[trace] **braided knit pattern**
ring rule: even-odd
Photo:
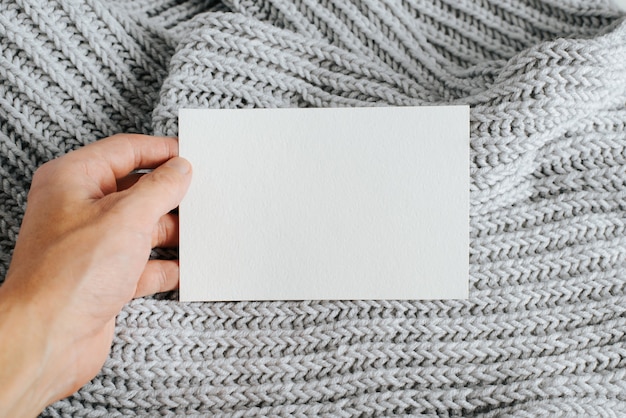
[[[233,0],[222,3],[198,0],[0,0],[0,277],[4,277],[19,228],[31,176],[39,165],[82,145],[121,131],[176,135],[179,107],[211,108],[471,104],[470,298],[466,301],[335,301],[207,303],[178,303],[172,294],[133,301],[120,313],[111,354],[99,376],[74,395],[47,408],[42,416],[388,416],[392,415],[512,417],[561,416],[626,416],[626,23],[623,12],[607,0]]]

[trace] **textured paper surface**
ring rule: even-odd
[[[468,293],[469,223],[469,108],[465,106],[440,106],[436,107],[414,107],[298,109],[179,110],[179,139],[180,155],[190,160],[194,169],[192,185],[180,207],[180,301],[348,299],[433,299],[466,298]]]

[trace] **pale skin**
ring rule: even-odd
[[[115,317],[126,303],[134,298],[174,289],[178,286],[178,260],[149,260],[151,249],[157,247],[172,247],[178,245],[178,218],[169,212],[178,206],[191,182],[191,165],[178,156],[177,139],[125,134],[103,139],[43,165],[34,175],[28,198],[27,208],[6,279],[0,290],[0,417],[35,417],[46,406],[75,392],[98,373],[109,353],[114,333]],[[152,172],[143,176],[128,176],[136,168],[155,168]]]

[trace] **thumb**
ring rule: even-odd
[[[134,215],[134,219],[139,219],[155,223],[165,214],[178,206],[188,189],[191,179],[191,164],[185,159],[178,157],[174,157],[163,164],[150,173],[143,176],[131,187],[122,193],[127,193],[123,204],[128,205],[127,209]]]

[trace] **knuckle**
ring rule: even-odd
[[[52,160],[40,166],[33,174],[28,194],[28,199],[32,199],[38,196],[45,197],[52,195],[58,197],[55,200],[61,199],[58,193],[58,185],[63,183],[65,176],[60,168],[58,160]]]
[[[157,266],[157,281],[158,287],[157,292],[161,292],[166,290],[168,286],[168,275],[167,270],[163,264],[164,263],[158,263]]]
[[[160,169],[152,172],[148,178],[153,182],[162,187],[168,188],[169,190],[177,188],[180,182],[180,177],[175,170],[168,170]]]
[[[50,160],[37,168],[33,175],[32,180],[32,185],[36,186],[40,184],[45,183],[55,176],[53,175],[56,168],[56,164],[57,160]]]
[[[48,161],[42,165],[34,172],[31,183],[31,188],[55,186],[61,184],[74,181],[77,176],[83,175],[87,171],[86,162],[80,159],[76,154],[69,153],[61,157]]]
[[[158,245],[166,241],[168,234],[168,229],[166,224],[162,222],[158,222],[155,229],[156,231],[154,243],[156,245]]]
[[[112,135],[107,138],[110,141],[128,141],[129,137],[129,134],[123,133],[117,133]]]

